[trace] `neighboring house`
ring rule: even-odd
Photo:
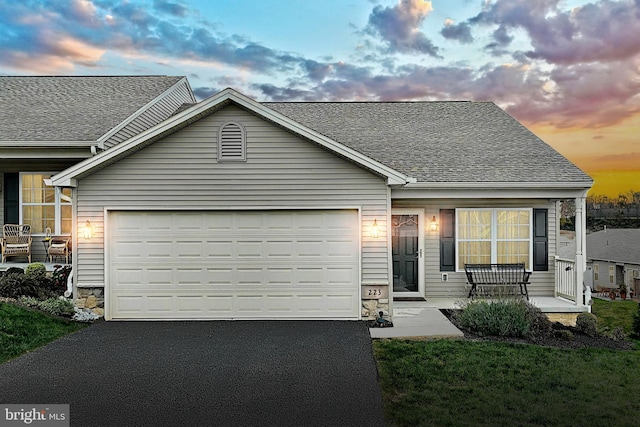
[[[72,165],[51,178],[52,185],[71,195],[75,233],[74,246],[75,295],[104,294],[106,319],[359,319],[375,316],[379,310],[393,314],[393,298],[459,298],[466,295],[465,262],[523,262],[532,273],[529,291],[533,302],[545,299],[559,302],[546,311],[575,313],[586,310],[581,289],[584,269],[585,196],[593,180],[493,103],[478,102],[259,103],[229,88],[106,150]],[[569,266],[556,261],[559,231],[559,205],[562,198],[576,201],[576,250]]]
[[[640,279],[640,229],[605,229],[605,230],[593,233],[587,235],[587,262],[592,266],[594,290],[600,290],[604,288],[616,288],[625,283],[629,291],[633,290],[635,295],[639,293]]]
[[[67,77],[14,77],[0,76],[0,209],[0,224],[30,224],[33,236],[32,252],[34,261],[44,259],[44,246],[41,242],[45,235],[45,229],[50,228],[53,235],[70,235],[74,229],[71,188],[62,188],[59,192],[46,183],[51,176],[128,139],[166,119],[185,103],[194,103],[195,99],[186,78],[161,76]]]

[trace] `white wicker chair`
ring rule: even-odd
[[[3,226],[2,251],[2,263],[4,263],[8,257],[21,256],[25,256],[28,258],[28,262],[31,263],[31,245],[32,241],[31,232],[31,225],[26,225],[6,224]]]
[[[69,264],[69,260],[71,244],[71,236],[64,236],[62,237],[53,237],[50,242],[48,250],[49,262],[53,262],[54,257],[65,257],[65,264]]]

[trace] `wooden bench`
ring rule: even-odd
[[[470,298],[476,294],[479,286],[489,286],[494,287],[501,286],[505,287],[510,286],[512,287],[519,286],[520,294],[525,296],[529,300],[527,287],[531,273],[525,270],[525,263],[515,263],[513,264],[465,264],[465,271],[468,282],[471,286],[468,297]]]

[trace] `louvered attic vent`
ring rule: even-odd
[[[246,161],[246,145],[244,128],[240,124],[233,122],[222,125],[219,132],[218,149],[218,161]]]

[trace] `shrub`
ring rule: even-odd
[[[597,335],[597,320],[596,316],[590,313],[581,313],[577,315],[576,324],[576,328],[583,333],[590,336],[594,336]]]
[[[526,313],[526,317],[529,322],[529,336],[535,337],[544,335],[549,332],[552,328],[552,324],[548,317],[537,307],[530,303],[526,303],[525,306]]]
[[[24,296],[20,296],[18,299],[18,303],[24,306],[33,308],[37,308],[40,302],[37,298]]]
[[[15,274],[19,274],[21,275],[25,274],[25,273],[24,269],[17,267],[11,267],[6,270],[5,275]]]
[[[619,326],[615,327],[611,333],[611,338],[614,340],[618,341],[622,341],[626,339],[626,335],[623,328]]]
[[[39,296],[40,290],[35,281],[31,278],[27,277],[23,274],[15,273],[10,274],[6,274],[0,278],[0,296],[17,299],[19,296],[35,297]]]
[[[63,316],[70,317],[75,314],[74,306],[71,302],[66,299],[62,298],[50,298],[42,301],[38,304],[38,308],[43,311],[57,316]]]
[[[483,301],[473,301],[466,306],[459,315],[459,320],[462,327],[479,334],[493,336],[518,337],[524,337],[531,333],[531,319],[528,313],[531,309],[528,307],[528,303],[518,298],[519,299],[506,299],[489,302]]]
[[[32,263],[27,266],[24,272],[26,276],[31,278],[38,282],[46,278],[46,268],[44,264],[39,262],[35,262],[37,263]]]

